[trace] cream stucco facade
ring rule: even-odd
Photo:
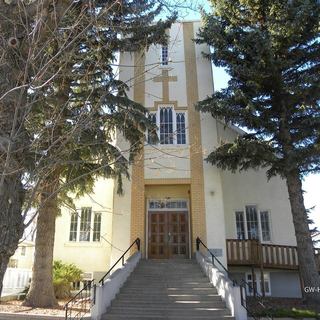
[[[187,229],[183,235],[187,247],[177,244],[176,249],[187,258],[191,258],[195,250],[195,240],[199,235],[209,248],[214,249],[225,266],[227,266],[226,239],[239,239],[235,212],[242,212],[246,217],[246,206],[255,206],[256,210],[267,212],[270,238],[266,243],[295,246],[296,242],[285,183],[277,177],[268,181],[264,170],[236,173],[224,172],[205,161],[206,156],[223,141],[229,141],[241,134],[241,130],[227,126],[207,114],[202,114],[195,110],[194,104],[214,92],[211,63],[201,54],[210,50],[206,45],[197,45],[193,41],[201,24],[197,21],[175,23],[169,31],[169,42],[167,48],[169,58],[164,65],[161,60],[162,46],[151,46],[147,52],[133,54],[121,53],[119,78],[130,86],[129,97],[143,104],[155,118],[160,127],[167,126],[169,133],[165,139],[173,139],[172,143],[149,144],[146,139],[144,150],[136,158],[130,169],[131,180],[125,179],[123,184],[124,194],[118,196],[114,180],[97,179],[93,193],[75,201],[78,210],[77,225],[72,227],[72,210],[63,207],[62,214],[57,219],[54,258],[74,263],[85,272],[100,274],[109,268],[137,236],[141,239],[143,257],[150,258],[155,254],[151,249],[152,233],[151,213],[172,212],[187,213]],[[90,227],[90,237],[81,240],[81,208],[91,208]],[[172,111],[172,124],[161,124],[161,108]],[[128,143],[120,136],[116,136],[116,144],[122,150],[128,150]],[[100,241],[93,241],[94,228],[100,228]],[[95,226],[95,213],[99,213],[101,218],[99,227]],[[184,129],[178,125],[178,116],[183,115]],[[184,142],[179,144],[177,135],[183,131]],[[181,209],[166,208],[168,202]],[[246,233],[250,232],[246,218],[244,224]],[[151,205],[158,200],[158,211]],[[169,241],[171,231],[169,222],[167,232]],[[69,234],[73,227],[74,237]],[[260,229],[263,223],[259,220]],[[163,129],[159,128],[159,135]]]

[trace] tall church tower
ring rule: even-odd
[[[217,134],[216,121],[209,115],[203,115],[195,110],[195,103],[213,93],[213,75],[210,61],[204,58],[202,53],[209,53],[209,48],[204,45],[198,45],[193,41],[200,26],[198,21],[175,23],[168,32],[170,42],[165,46],[151,46],[148,51],[134,54],[122,53],[120,59],[120,79],[128,84],[130,88],[129,94],[131,98],[145,106],[149,113],[149,117],[157,126],[158,144],[153,144],[147,132],[144,149],[135,159],[131,169],[131,180],[125,182],[125,194],[122,198],[114,194],[114,212],[130,213],[130,217],[121,214],[113,216],[113,242],[124,247],[138,237],[142,240],[142,252],[146,258],[168,258],[179,257],[190,258],[195,250],[195,240],[198,236],[208,243],[212,243],[222,252],[225,248],[225,240],[223,206],[220,177],[220,173],[210,165],[210,172],[206,173],[206,165],[204,158],[217,142]],[[207,237],[207,223],[215,223],[217,231]],[[129,146],[118,140],[119,147],[124,150]]]

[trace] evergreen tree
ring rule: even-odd
[[[314,257],[314,251],[308,225],[307,213],[305,209],[301,181],[305,174],[320,171],[320,55],[319,30],[320,6],[317,0],[281,0],[277,1],[267,0],[211,0],[213,13],[204,14],[204,26],[201,30],[197,42],[206,43],[213,47],[213,53],[208,55],[215,65],[226,68],[231,78],[226,89],[220,90],[198,104],[199,110],[210,113],[215,117],[247,129],[247,133],[239,136],[235,141],[222,144],[209,155],[207,161],[221,168],[234,171],[261,167],[266,168],[268,177],[279,175],[286,181],[297,242],[299,269],[305,286],[320,287],[320,280]],[[320,302],[320,294],[310,292],[305,294],[308,302]]]
[[[128,176],[128,164],[142,144],[145,129],[153,125],[146,119],[144,107],[130,100],[126,95],[127,85],[116,79],[116,58],[120,51],[143,52],[150,44],[166,42],[165,29],[171,26],[174,16],[165,21],[153,22],[162,9],[155,1],[67,1],[63,0],[31,1],[24,5],[21,1],[7,1],[0,5],[7,14],[12,30],[0,22],[4,37],[11,47],[1,47],[5,63],[0,66],[0,74],[6,79],[0,83],[5,99],[0,98],[1,124],[1,142],[14,133],[10,149],[1,148],[2,179],[0,183],[0,202],[6,206],[1,212],[0,228],[4,231],[1,235],[0,266],[0,280],[1,284],[9,257],[14,253],[23,230],[22,206],[24,202],[27,210],[31,204],[38,203],[38,210],[35,259],[32,284],[25,303],[34,306],[51,306],[56,303],[52,283],[52,260],[56,217],[58,213],[61,199],[67,200],[68,191],[78,196],[91,191],[96,177],[115,178],[118,183],[118,192],[121,192],[121,175]],[[113,144],[115,131],[119,131],[130,143],[129,158]],[[11,74],[8,70],[10,66],[15,68]],[[18,33],[11,38],[13,29]],[[14,111],[18,109],[16,117]]]
[[[39,1],[28,1],[6,0],[0,2],[0,31],[1,35],[0,44],[0,154],[0,275],[0,295],[2,290],[3,279],[10,256],[14,254],[24,230],[24,223],[23,206],[26,200],[28,186],[25,182],[29,176],[33,176],[36,170],[35,163],[29,149],[31,141],[25,126],[25,119],[34,100],[28,98],[28,90],[34,81],[41,83],[47,62],[41,56],[49,35],[49,30],[55,30],[55,25],[68,7],[66,1],[55,1],[55,15],[52,16],[53,0]]]
[[[76,24],[76,33],[72,32],[77,39],[61,54],[60,65],[53,65],[50,74],[54,74],[59,66],[62,70],[50,85],[42,89],[41,93],[33,92],[38,96],[38,100],[29,116],[33,119],[37,118],[36,125],[28,128],[34,138],[34,146],[41,151],[38,166],[43,166],[45,178],[41,180],[32,283],[24,304],[39,307],[47,307],[56,304],[52,280],[53,251],[55,230],[55,219],[59,211],[59,195],[65,195],[70,190],[76,197],[92,191],[95,180],[98,176],[117,179],[119,194],[121,190],[121,175],[128,175],[128,165],[137,151],[141,148],[146,128],[153,126],[145,116],[146,111],[143,106],[129,99],[126,94],[127,85],[116,79],[115,68],[117,54],[122,51],[135,52],[143,52],[150,44],[166,42],[165,28],[170,27],[173,17],[166,21],[153,22],[162,9],[154,1],[146,1],[122,1],[110,3],[110,1],[91,1],[90,6],[84,1],[75,2],[62,20],[58,33],[54,38],[47,54],[54,56],[59,50],[59,43],[66,38],[70,38],[69,29]],[[113,144],[115,131],[119,131],[130,144],[129,159]],[[59,190],[64,180],[63,192]]]

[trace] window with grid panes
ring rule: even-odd
[[[257,210],[255,206],[246,206],[246,211],[247,229],[247,233],[248,239],[259,239],[258,222],[258,217]]]
[[[100,241],[101,229],[101,213],[95,213],[94,216],[93,233],[93,241],[96,242]]]
[[[89,207],[81,208],[80,212],[73,212],[71,215],[69,237],[69,241],[75,242],[78,241],[84,242],[85,241],[89,242],[90,241],[96,242],[100,242],[101,238],[101,222],[102,216],[100,212],[92,212],[92,209]]]
[[[244,218],[243,211],[238,211],[234,214],[236,214],[236,223],[237,235],[237,239],[245,239],[245,231]]]
[[[77,212],[75,212],[71,214],[70,232],[69,235],[69,241],[77,241],[77,237],[78,221],[78,216]]]
[[[173,108],[170,107],[166,108],[161,108],[160,111],[160,143],[163,144],[173,144],[173,118],[172,109]]]
[[[161,64],[162,66],[166,66],[168,65],[169,59],[168,46],[162,46],[161,51]]]
[[[245,211],[236,211],[235,213],[236,231],[237,239],[258,239],[261,241],[271,241],[271,237],[270,218],[269,211],[265,210],[258,210],[256,206],[252,205],[245,207]]]
[[[261,211],[260,214],[261,226],[262,240],[265,241],[269,241],[271,240],[270,231],[269,212],[267,211]]]
[[[82,241],[90,241],[91,222],[91,208],[82,208],[81,210],[80,229],[80,236],[79,240]]]
[[[177,140],[177,144],[186,144],[186,126],[185,117],[185,113],[179,113],[176,113],[176,128]]]
[[[186,126],[187,126],[186,112],[175,112],[174,108],[170,106],[160,107],[158,111],[156,112],[149,113],[149,118],[152,122],[156,124],[157,128],[158,128],[156,132],[159,138],[160,144],[167,145],[183,145],[187,144]],[[151,132],[147,132],[147,141],[149,144],[153,144]]]

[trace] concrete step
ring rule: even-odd
[[[159,301],[159,302],[168,301],[195,301],[208,302],[213,301],[211,302],[218,301],[222,301],[221,297],[217,294],[209,294],[205,295],[189,294],[190,295],[184,294],[171,294],[164,296],[160,296],[156,294],[144,295],[143,296],[139,295],[135,295],[124,293],[119,293],[116,298],[118,300],[131,301],[135,301],[139,302],[148,301],[154,302]]]
[[[172,302],[168,301],[153,301],[136,303],[136,301],[129,301],[121,300],[117,299],[116,301],[112,302],[112,308],[116,308],[118,307],[123,308],[124,305],[129,308],[136,308],[137,306],[142,309],[155,308],[160,308],[165,309],[167,308],[172,309],[203,308],[216,308],[218,309],[225,308],[225,303],[221,301],[213,302],[191,301],[176,301]]]
[[[135,278],[130,278],[130,280],[153,281],[168,281],[166,282],[174,281],[178,281],[176,282],[183,281],[200,281],[207,280],[206,277],[198,276],[185,276],[181,275],[173,276],[157,275],[157,276],[148,277],[144,276],[134,277]]]
[[[136,278],[162,278],[160,277],[167,278],[196,278],[194,277],[202,278],[204,277],[202,273],[199,272],[199,270],[192,270],[188,272],[178,272],[180,273],[172,272],[168,271],[170,272],[165,273],[158,270],[150,270],[147,269],[143,270],[137,270]],[[145,273],[149,273],[148,275]]]
[[[182,295],[201,294],[217,294],[217,293],[216,289],[212,288],[160,288],[154,288],[132,287],[128,287],[120,290],[120,293],[126,293],[134,295],[140,295],[145,294],[143,295],[155,294],[160,295],[177,294]]]
[[[156,282],[152,283],[143,282],[131,281],[127,283],[126,282],[125,288],[149,288],[151,289],[162,288],[166,287],[167,288],[212,288],[212,285],[209,283],[201,283],[197,282],[191,283],[193,282],[183,283],[160,283]]]
[[[160,273],[150,274],[146,274],[147,270],[140,273],[139,269],[138,271],[137,269],[137,274],[135,270],[135,279],[154,279],[164,278],[167,279],[189,279],[202,278],[200,279],[207,278],[203,274],[199,272],[199,270],[196,272],[190,273],[192,274],[188,273],[182,274],[184,273],[180,273],[174,274],[176,273],[164,274]],[[139,274],[138,272],[139,270]]]
[[[145,320],[219,320],[223,319],[230,320],[235,320],[235,318],[231,316],[227,315],[221,316],[221,315],[216,316],[212,315],[208,316],[199,315],[195,316],[187,315],[189,316],[183,315],[177,315],[173,316],[165,315],[167,316],[151,315],[153,316],[147,315],[120,315],[110,314],[106,314],[102,316],[102,320],[140,320],[138,319]]]
[[[109,312],[109,314],[128,315],[128,316],[135,315],[141,315],[158,316],[156,315],[165,316],[177,316],[175,315],[184,316],[198,316],[202,315],[205,316],[209,316],[213,314],[213,312],[215,316],[222,316],[230,314],[225,308],[221,309],[213,308],[207,308],[181,309],[159,308],[130,308],[126,307],[126,308],[121,307],[117,308],[116,307],[112,307]]]
[[[224,319],[234,320],[215,288],[209,283],[207,279],[202,273],[198,264],[191,260],[181,260],[177,261],[171,260],[161,261],[141,261],[112,303],[107,313],[103,316],[102,320],[152,320],[172,319],[179,320]]]

